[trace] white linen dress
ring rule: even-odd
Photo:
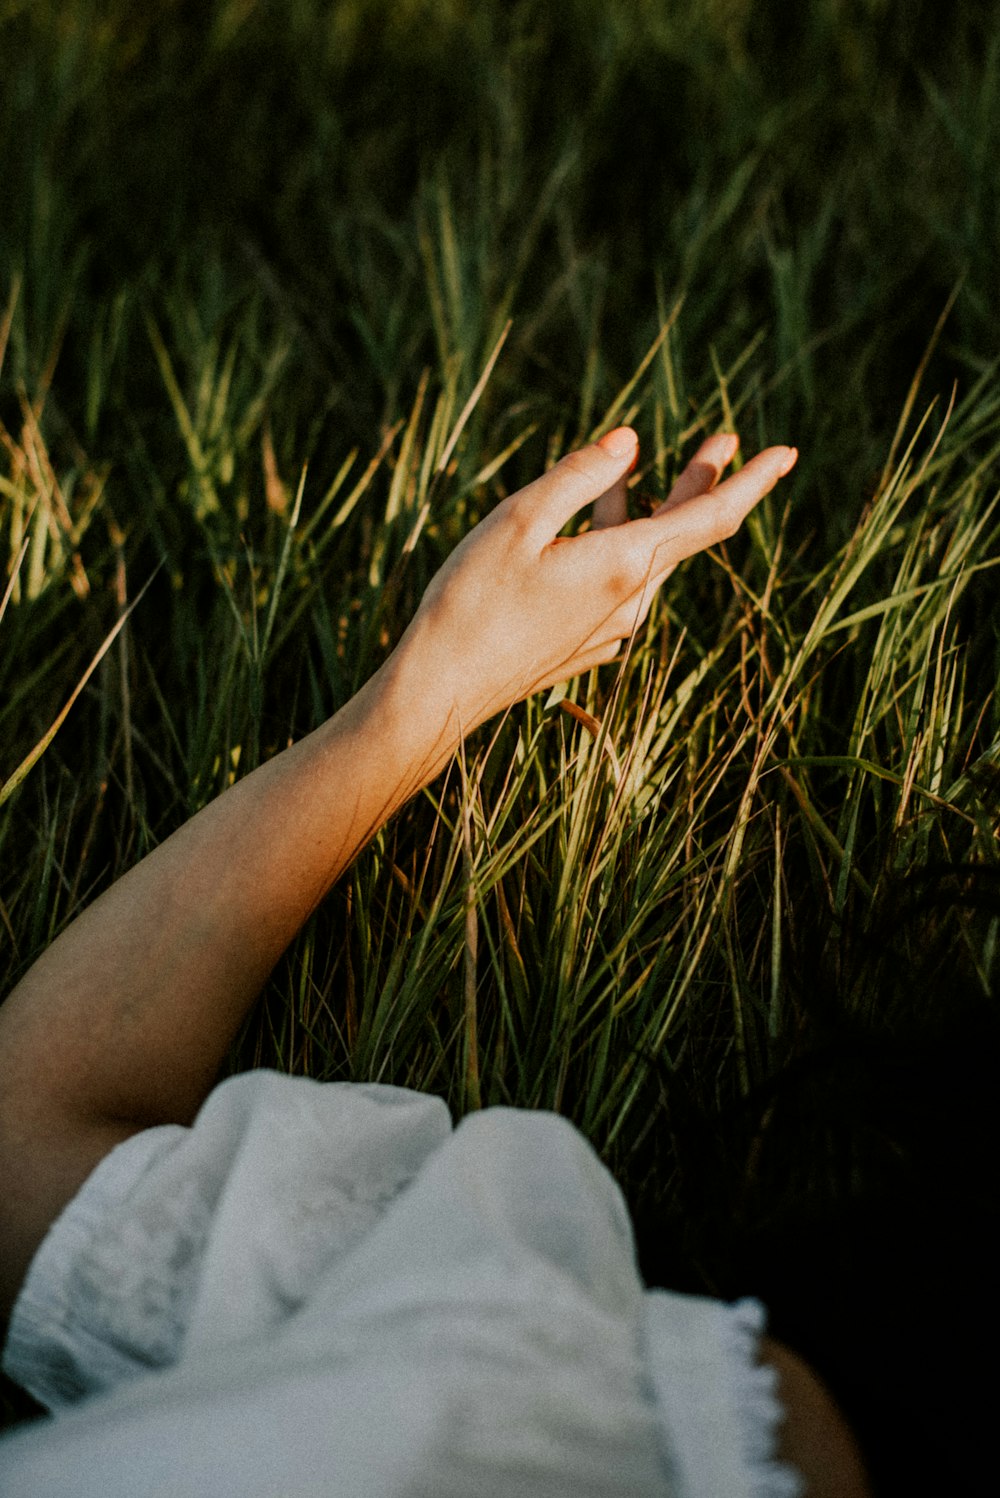
[[[442,1099],[389,1085],[314,1082],[257,1069],[217,1085],[191,1127],[152,1127],[119,1144],[95,1169],[40,1245],[12,1313],[3,1369],[53,1413],[0,1439],[0,1495],[16,1498],[458,1498],[798,1498],[800,1477],[773,1457],[780,1412],[774,1371],[756,1363],[764,1307],[646,1289],[638,1273],[631,1224],[621,1191],[580,1132],[556,1114],[490,1107],[454,1127]]]

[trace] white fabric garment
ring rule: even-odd
[[[123,1142],[97,1167],[42,1241],[15,1306],[3,1358],[4,1371],[55,1413],[0,1440],[0,1494],[5,1498],[327,1498],[654,1498],[798,1498],[802,1481],[772,1458],[779,1409],[773,1370],[755,1363],[764,1307],[644,1289],[637,1271],[630,1219],[616,1183],[577,1129],[555,1114],[492,1107],[453,1126],[442,1099],[381,1085],[328,1084],[255,1070],[216,1087],[191,1127],[154,1127]]]

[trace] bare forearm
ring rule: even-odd
[[[69,1113],[139,1123],[190,1120],[211,1087],[229,1044],[275,963],[312,911],[378,827],[445,764],[457,741],[413,674],[409,657],[397,655],[332,720],[219,797],[107,891],[47,949],[0,1010],[0,1064],[14,1084],[25,1074]]]
[[[220,797],[107,892],[46,951],[0,1010],[0,1235],[0,1311],[9,1306],[48,1224],[109,1148],[147,1123],[190,1120],[211,1087],[229,1044],[275,962],[315,906],[377,828],[446,764],[460,737],[518,700],[618,658],[619,648],[642,623],[657,589],[681,560],[732,535],[746,514],[796,462],[794,449],[768,448],[719,485],[738,443],[731,433],[707,439],[654,516],[628,520],[627,477],[637,458],[636,435],[626,427],[564,458],[539,479],[505,500],[464,538],[435,575],[391,660],[332,721]],[[558,535],[564,524],[592,504],[592,529],[572,539]]]

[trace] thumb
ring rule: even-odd
[[[566,522],[582,508],[609,493],[634,467],[638,457],[638,438],[630,427],[620,427],[605,435],[600,441],[568,453],[551,469],[522,492],[528,497],[533,521],[546,542],[551,541]]]
[[[630,458],[627,472],[631,472],[635,465],[638,454],[638,439],[633,429],[627,426],[614,429],[604,436],[594,445],[615,458]]]

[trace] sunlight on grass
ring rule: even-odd
[[[459,759],[376,837],[278,966],[231,1062],[433,1088],[461,1110],[507,1102],[568,1112],[609,1158],[625,1158],[642,1129],[647,1058],[698,1066],[746,1093],[799,1025],[812,919],[820,911],[835,942],[862,924],[899,872],[930,859],[996,864],[1000,769],[994,567],[1000,559],[1000,430],[995,285],[998,46],[966,88],[975,28],[913,54],[906,28],[842,26],[846,5],[819,6],[796,45],[828,69],[788,68],[780,35],[762,48],[752,5],[393,6],[289,4],[277,34],[267,5],[220,0],[197,17],[78,1],[0,8],[0,33],[18,80],[0,103],[11,217],[0,233],[0,744],[0,913],[6,989],[83,904],[208,800],[345,703],[393,649],[438,565],[492,507],[572,449],[625,422],[641,435],[633,513],[661,500],[702,436],[738,427],[746,456],[770,442],[798,442],[801,464],[732,541],[672,576],[623,660],[528,701],[470,736]],[[987,985],[997,936],[969,919],[961,938]],[[708,1029],[715,1049],[691,1064],[692,1036]]]

